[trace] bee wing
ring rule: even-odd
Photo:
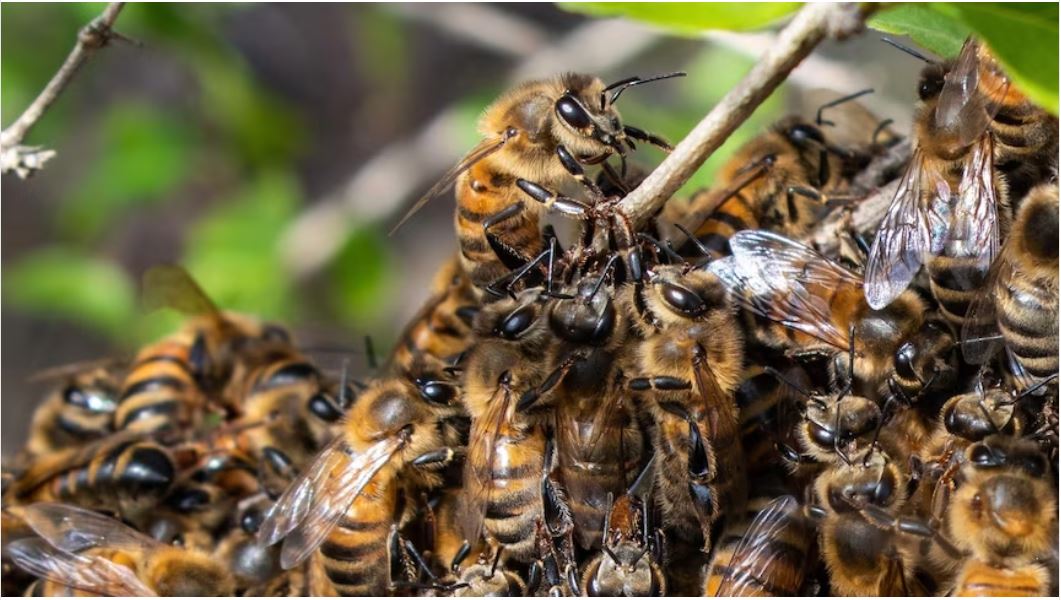
[[[64,551],[57,548],[40,538],[27,538],[13,542],[5,548],[5,552],[17,566],[33,575],[71,587],[99,595],[120,596],[156,596],[155,592],[141,582],[134,572],[127,567],[96,556],[84,556]]]
[[[759,594],[762,588],[799,589],[803,574],[801,570],[789,568],[785,565],[776,569],[777,562],[787,559],[790,548],[783,540],[785,530],[795,523],[801,523],[800,505],[792,495],[775,498],[756,515],[734,550],[722,581],[715,595],[745,597]],[[788,581],[781,582],[783,577]]]
[[[343,438],[339,436],[320,453],[309,468],[292,483],[266,515],[259,532],[259,541],[265,545],[271,545],[283,539],[281,554],[281,565],[286,570],[303,561],[324,542],[328,535],[363,489],[376,474],[404,444],[404,438],[393,436],[377,442],[361,453],[355,454]]]
[[[456,165],[452,168],[423,196],[418,200],[392,229],[388,235],[392,235],[430,200],[444,192],[449,186],[453,184],[459,175],[470,168],[479,161],[500,150],[511,137],[510,135],[504,135],[499,138],[493,138],[482,141],[474,148]]]
[[[999,251],[998,199],[993,180],[993,143],[990,136],[984,136],[971,152],[959,186],[957,201],[951,213],[951,222],[946,239],[944,252],[947,257],[975,259],[974,265],[968,274],[963,268],[955,270],[957,275],[965,275],[957,283],[965,289],[978,289],[983,283],[983,279]]]
[[[946,74],[936,107],[934,118],[936,127],[957,132],[959,141],[963,145],[971,144],[987,130],[992,116],[987,110],[983,94],[979,90],[979,68],[978,43],[971,37],[964,44],[954,67]]]
[[[697,390],[710,426],[711,430],[703,433],[710,438],[733,439],[740,439],[738,419],[736,413],[730,410],[734,407],[734,403],[723,391],[706,360],[702,360],[699,364],[694,364],[693,369]]]
[[[149,551],[163,544],[114,519],[92,511],[66,504],[43,502],[12,509],[18,517],[22,518],[39,536],[56,548],[65,552],[76,553],[91,548],[109,548],[139,551]]]
[[[162,308],[171,308],[192,316],[219,315],[220,311],[187,271],[182,266],[166,264],[153,266],[144,273],[142,280],[143,284],[142,301],[145,308],[150,311]]]
[[[489,402],[487,409],[480,418],[473,418],[469,440],[468,457],[465,464],[464,475],[465,493],[461,498],[462,505],[461,510],[460,529],[467,539],[474,542],[480,538],[483,518],[490,494],[492,473],[496,457],[497,443],[514,398],[510,388],[500,384]],[[474,458],[480,454],[484,455],[484,460],[480,462]]]
[[[945,181],[942,187],[938,185],[942,180],[934,171],[927,168],[922,152],[918,149],[899,183],[891,203],[878,231],[868,257],[865,276],[865,295],[870,307],[878,310],[888,305],[906,289],[923,264],[925,254],[940,244],[945,228],[944,216],[938,216],[935,212],[945,210],[949,196]],[[927,209],[922,198],[922,179],[929,177],[937,184],[932,207]]]
[[[848,334],[833,323],[826,295],[839,288],[861,286],[861,278],[855,273],[836,263],[825,258],[809,247],[768,231],[755,230],[738,232],[729,242],[734,256],[712,262],[707,268],[719,277],[741,305],[755,314],[808,334],[839,348],[846,349],[848,345]]]
[[[982,285],[970,305],[962,325],[961,336],[962,356],[970,364],[983,364],[993,357],[1002,343],[998,337],[1000,333],[997,323],[997,309],[994,298],[994,291],[998,285],[1008,285],[1015,273],[1012,265],[1006,258],[1007,253],[1003,251],[1002,256],[993,263]]]

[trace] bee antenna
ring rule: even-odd
[[[830,108],[837,106],[856,99],[862,96],[873,93],[875,90],[872,88],[867,88],[851,94],[830,101],[820,106],[817,111],[816,118],[816,122],[819,127],[825,124],[832,126],[836,124],[830,121],[824,121],[822,117],[824,110]]]
[[[888,37],[882,37],[881,41],[894,47],[914,57],[927,63],[935,63],[936,61],[931,59],[914,49]]]
[[[686,228],[682,224],[675,223],[676,228],[683,233],[687,237],[687,241],[691,242],[696,247],[698,251],[706,257],[710,258],[712,255],[711,251],[697,238]]]
[[[1051,375],[1020,392],[1016,397],[1018,400],[1032,394],[1052,382],[1058,380],[1058,373],[1052,373]]]
[[[489,574],[489,578],[492,579],[500,562],[501,557],[502,553],[502,549],[499,545],[495,550],[494,556]]]
[[[638,237],[651,243],[662,251],[667,257],[669,261],[676,262],[684,262],[684,260],[681,256],[677,254],[669,244],[665,244],[659,240],[645,233],[639,233]]]
[[[613,254],[609,259],[603,271],[590,296],[589,295],[590,302],[594,298],[602,286],[608,275],[608,273],[614,266],[619,257],[618,254]]]
[[[644,84],[677,77],[684,77],[687,73],[680,71],[654,76],[644,79],[638,76],[635,76],[620,80],[607,86],[602,91],[601,99],[602,105],[602,110],[607,104],[605,101],[607,92],[614,90],[609,103],[613,104],[617,101],[623,91],[631,87]]]
[[[792,381],[786,376],[771,366],[764,366],[764,372],[774,377],[807,398],[813,400],[814,396],[808,391],[803,388],[803,387]]]
[[[373,370],[378,369],[378,358],[375,352],[374,345],[371,335],[364,335],[364,344],[368,365]]]

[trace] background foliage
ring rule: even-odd
[[[540,56],[535,75],[564,71],[585,50],[552,51],[597,19],[617,16],[640,22],[628,32],[651,32],[650,43],[620,60],[605,61],[604,79],[684,69],[690,76],[624,94],[621,107],[625,120],[677,140],[744,74],[768,37],[704,33],[716,29],[747,31],[773,27],[799,3],[690,5],[566,4],[496,6],[132,4],[119,16],[117,30],[143,43],[142,49],[115,42],[92,59],[26,140],[60,152],[40,175],[26,182],[5,175],[2,184],[4,453],[17,446],[25,417],[43,388],[26,384],[27,375],[45,367],[108,355],[121,356],[175,325],[176,315],[143,315],[138,303],[140,272],[159,261],[184,263],[218,305],[290,323],[308,346],[339,347],[357,356],[362,335],[372,335],[383,353],[425,294],[424,285],[439,262],[454,249],[450,202],[438,199],[395,237],[385,235],[400,213],[442,173],[414,158],[379,170],[383,188],[413,178],[414,189],[394,205],[379,206],[372,197],[353,199],[375,210],[339,223],[339,251],[309,273],[292,269],[291,223],[320,206],[371,161],[423,132],[444,109],[456,116],[444,147],[419,148],[451,162],[476,142],[474,120],[528,56]],[[986,37],[1027,92],[1057,110],[1057,5],[945,4],[891,6],[871,21],[880,30],[907,36],[938,56],[953,54],[971,31]],[[905,128],[920,65],[866,35],[842,45],[825,44],[814,59],[756,113],[696,176],[683,193],[710,183],[712,174],[729,152],[787,110],[808,113],[819,102],[807,90],[820,87],[844,94],[872,84],[878,91],[866,103]],[[79,29],[103,9],[95,3],[33,5],[4,3],[0,9],[0,123],[8,125],[35,96],[65,57]],[[649,167],[661,157],[650,149],[637,155]],[[623,45],[629,39],[615,39],[599,45]]]

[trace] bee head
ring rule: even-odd
[[[647,304],[656,318],[665,323],[679,323],[704,320],[714,311],[718,309],[728,310],[730,306],[726,289],[716,275],[706,270],[697,270],[687,271],[681,266],[663,265],[653,269],[649,276],[649,284]]]
[[[624,155],[626,150],[621,143],[625,138],[621,117],[611,102],[607,101],[606,87],[599,78],[580,74],[566,74],[561,79],[562,89],[553,106],[555,116],[553,132],[557,140],[576,156],[581,161],[594,163],[614,153]]]
[[[554,333],[561,338],[572,343],[599,346],[606,343],[615,328],[616,313],[610,293],[602,286],[598,286],[599,278],[585,278],[579,285],[576,298],[558,300],[551,306],[549,323]]]

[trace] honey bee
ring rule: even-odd
[[[228,380],[236,362],[251,358],[256,342],[265,345],[290,342],[290,334],[278,326],[262,324],[246,317],[220,311],[183,268],[171,265],[161,265],[149,269],[144,276],[144,303],[148,309],[169,306],[194,317],[177,333],[139,351],[122,383],[115,419],[115,429],[141,432],[198,427],[210,398],[216,395]]]
[[[465,466],[462,529],[467,540],[478,540],[481,535],[505,548],[506,555],[518,561],[529,561],[535,551],[535,522],[544,519],[541,482],[547,466],[545,458],[547,438],[542,422],[517,410],[517,402],[524,391],[537,390],[543,381],[559,381],[563,372],[557,371],[549,378],[543,372],[548,350],[554,339],[548,326],[539,288],[522,291],[513,299],[503,299],[484,307],[474,323],[479,341],[470,353],[463,379],[464,404],[472,420]]]
[[[589,560],[583,572],[580,588],[587,596],[665,596],[667,591],[667,581],[662,567],[663,559],[662,536],[651,526],[650,517],[652,505],[650,496],[655,476],[655,456],[627,491],[616,500],[607,514],[600,551]]]
[[[973,302],[962,330],[962,351],[966,360],[974,364],[982,364],[992,357],[997,346],[993,340],[1000,331],[1003,343],[1022,371],[1031,376],[1033,381],[1058,375],[1058,253],[1056,242],[1058,235],[1058,188],[1056,183],[1035,187],[1022,202],[1007,240],[988,277],[982,293]]]
[[[881,310],[872,309],[863,298],[861,276],[804,245],[767,231],[744,231],[736,234],[730,241],[734,256],[711,262],[708,268],[721,279],[743,307],[754,315],[778,323],[754,329],[765,346],[789,350],[798,357],[830,357],[833,377],[838,382],[854,377],[858,393],[874,399],[888,390],[890,380],[911,397],[929,389],[938,389],[953,378],[954,362],[933,354],[936,348],[954,346],[946,329],[925,324],[926,305],[912,290]],[[847,361],[844,352],[855,355],[853,360]]]
[[[426,391],[440,382],[417,382],[406,378],[392,377],[372,382],[351,408],[337,437],[317,455],[309,467],[291,484],[267,514],[258,534],[259,542],[268,547],[283,540],[280,553],[281,568],[290,569],[319,550],[318,558],[328,579],[338,592],[352,595],[384,593],[389,587],[388,532],[398,514],[400,490],[406,485],[426,489],[439,486],[440,479],[436,471],[453,457],[453,449],[445,446],[439,420],[455,411],[456,388],[447,385],[448,394]]]
[[[315,453],[333,437],[338,423],[353,400],[354,392],[344,385],[337,395],[333,394],[324,376],[309,359],[288,346],[282,346],[262,360],[260,365],[246,375],[237,375],[232,379],[240,384],[240,416],[235,422],[237,427],[245,425],[245,429],[239,433],[239,447],[253,460],[261,460],[267,448],[282,453],[296,470],[305,466]]]
[[[927,259],[931,290],[948,321],[961,326],[969,306],[999,250],[1000,238],[1008,228],[1010,197],[1018,198],[1056,169],[1058,121],[1036,106],[1013,87],[985,46],[969,38],[954,63],[931,63],[922,73],[919,89],[921,102],[914,120],[917,147],[873,243],[867,263],[865,294],[870,307],[881,310],[901,294]]]
[[[616,154],[625,162],[627,147],[633,148],[632,140],[643,141],[669,150],[669,145],[658,137],[621,122],[615,103],[624,89],[637,85],[685,74],[675,73],[645,79],[633,77],[608,85],[593,76],[570,73],[546,79],[527,82],[508,91],[485,110],[477,128],[485,139],[470,152],[405,215],[399,226],[426,202],[455,183],[457,202],[456,223],[463,267],[475,288],[485,287],[511,269],[519,268],[544,248],[538,224],[543,209],[537,204],[525,205],[516,181],[521,178],[555,190],[572,179],[569,166],[600,164]]]
[[[694,238],[714,256],[729,255],[728,240],[737,230],[766,229],[794,238],[807,234],[829,209],[828,199],[845,199],[849,193],[847,180],[867,163],[874,153],[887,144],[874,141],[867,132],[879,131],[871,137],[879,139],[881,131],[896,140],[887,129],[877,127],[879,120],[858,104],[845,104],[844,109],[851,117],[849,127],[866,133],[864,143],[838,146],[833,135],[826,133],[822,113],[823,109],[847,103],[873,90],[862,91],[830,101],[819,110],[817,120],[812,122],[797,116],[786,117],[740,148],[726,163],[716,177],[717,187],[697,192],[680,211],[685,214],[675,220],[692,229]]]
[[[113,369],[101,366],[87,367],[78,364],[71,373],[69,368],[47,376],[60,376],[63,382],[60,387],[52,391],[35,411],[30,428],[30,432],[19,462],[26,463],[40,456],[104,437],[112,432],[113,415],[117,404],[117,376]]]
[[[813,532],[798,501],[790,494],[771,499],[767,497],[754,497],[748,504],[748,519],[727,530],[719,544],[705,578],[703,596],[794,596],[800,594],[810,558]]]
[[[567,502],[572,512],[576,538],[581,548],[590,548],[599,543],[608,509],[608,496],[621,494],[628,484],[628,473],[635,473],[639,465],[643,442],[641,432],[630,410],[632,406],[622,376],[622,364],[629,353],[623,350],[628,325],[624,314],[616,308],[611,290],[605,285],[608,269],[597,276],[584,276],[574,287],[574,295],[552,299],[547,308],[550,329],[556,337],[556,342],[550,346],[549,368],[567,373],[545,398],[533,391],[524,394],[516,409],[525,413],[552,407],[552,429],[555,433],[558,478],[563,482]],[[564,363],[577,354],[580,358],[572,363]]]
[[[172,489],[183,466],[181,459],[165,446],[135,434],[119,433],[95,442],[39,457],[17,478],[5,492],[5,504],[11,505],[35,502],[61,501],[116,512],[126,519],[135,521],[147,515]]]
[[[1050,568],[1041,563],[1052,557],[1056,562],[1057,518],[1056,484],[1052,481],[1046,459],[1034,442],[996,433],[968,447],[961,473],[963,481],[949,500],[943,500],[948,537],[969,557],[961,564],[953,585],[953,595],[1049,595],[1057,583],[1051,582]]]
[[[7,550],[18,567],[50,581],[98,595],[139,596],[147,595],[182,596],[231,595],[235,592],[234,582],[224,568],[207,555],[188,549],[163,544],[115,520],[87,510],[63,504],[40,503],[19,508],[19,514],[40,537],[21,540],[13,543]]]
[[[750,479],[784,464],[787,452],[796,442],[792,439],[799,417],[799,407],[801,403],[795,392],[811,387],[806,372],[796,364],[790,364],[780,372],[783,380],[759,366],[751,365],[745,371],[745,377],[734,394],[741,420],[741,443],[747,465],[747,474]],[[783,382],[792,382],[788,386]]]
[[[806,513],[818,522],[820,550],[829,572],[832,593],[840,595],[926,595],[927,589],[922,577],[914,577],[920,556],[918,538],[944,543],[942,536],[928,524],[913,517],[903,515],[908,477],[882,453],[874,453],[861,462],[835,464],[820,475],[813,488],[813,496],[826,504],[820,506],[811,498],[805,506]]]
[[[432,293],[421,310],[411,320],[400,337],[385,368],[385,372],[406,374],[420,371],[441,372],[466,350],[471,340],[471,330],[474,318],[478,310],[478,302],[468,277],[463,273],[458,257],[453,257],[440,268],[431,287]]]
[[[746,493],[739,419],[733,395],[742,373],[743,339],[726,288],[716,276],[705,270],[676,265],[659,265],[649,272],[647,285],[628,285],[620,290],[620,302],[641,339],[629,387],[632,391],[647,392],[646,404],[654,422],[653,446],[658,457],[657,484],[666,524],[688,539],[702,538],[705,552],[711,547],[711,529],[721,516],[744,505]]]

